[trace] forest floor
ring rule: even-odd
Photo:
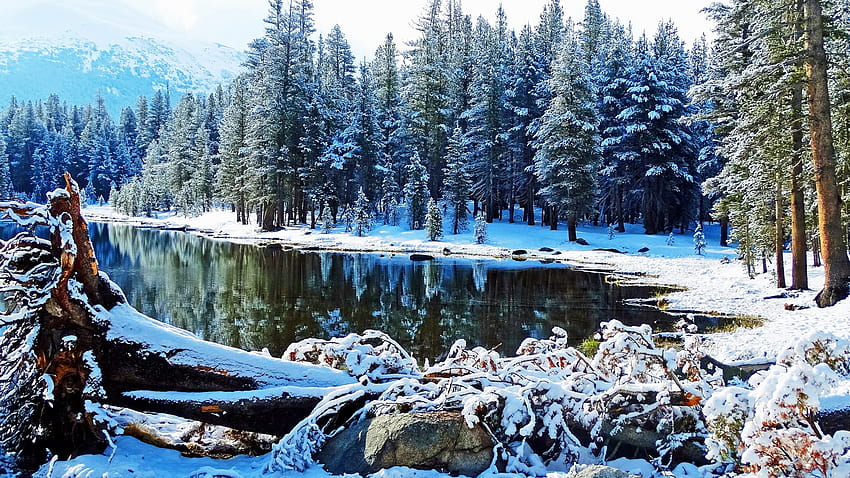
[[[683,286],[686,290],[665,296],[669,309],[761,317],[764,324],[755,328],[734,328],[706,336],[706,350],[722,362],[762,361],[776,356],[798,338],[815,331],[828,332],[850,340],[850,299],[828,309],[817,309],[813,299],[823,280],[822,268],[809,267],[810,290],[792,293],[775,287],[775,273],[769,272],[750,278],[735,249],[719,247],[719,226],[707,224],[705,232],[708,248],[699,256],[694,251],[693,231],[673,235],[673,243],[669,244],[667,235],[645,235],[640,225],[627,225],[627,231],[609,236],[607,227],[580,226],[578,235],[588,242],[588,247],[568,242],[565,227],[555,232],[541,226],[532,227],[521,223],[496,222],[488,225],[486,243],[475,244],[471,232],[455,235],[447,234],[441,241],[428,241],[424,231],[410,231],[403,227],[376,226],[366,237],[356,237],[339,229],[327,234],[304,227],[293,227],[271,233],[259,232],[255,226],[237,224],[233,213],[219,211],[192,218],[164,214],[155,218],[130,218],[117,213],[107,206],[91,206],[83,212],[92,221],[129,223],[140,226],[182,229],[221,240],[249,243],[277,243],[298,248],[315,248],[344,251],[374,251],[441,255],[447,247],[453,255],[508,257],[517,249],[526,250],[528,259],[553,259],[592,269],[609,270],[625,278],[658,284]],[[35,476],[52,477],[160,477],[166,469],[168,476],[191,478],[231,477],[244,478],[261,476],[323,478],[331,476],[317,465],[301,473],[264,475],[268,457],[238,457],[228,460],[185,458],[175,451],[156,448],[129,437],[115,438],[115,446],[103,455],[91,455],[45,465]],[[375,478],[449,478],[446,473],[391,468],[371,476]],[[656,473],[648,462],[641,460],[618,460],[610,465],[649,478],[668,476]],[[683,465],[672,471],[677,478],[694,478],[701,475],[695,466]],[[547,478],[567,477],[565,473],[551,472]],[[849,389],[841,398],[843,402],[850,403]],[[620,253],[593,249],[617,249]],[[785,256],[790,271],[790,255]],[[540,248],[554,249],[543,253]],[[0,478],[4,477],[0,462]]]

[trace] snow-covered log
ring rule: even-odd
[[[46,450],[62,458],[103,450],[108,440],[87,403],[116,403],[202,419],[236,429],[283,433],[308,414],[326,391],[355,381],[348,373],[310,364],[289,362],[199,340],[191,334],[146,317],[129,306],[121,290],[100,271],[81,210],[78,186],[66,172],[66,187],[50,193],[48,206],[14,201],[0,202],[0,218],[12,220],[30,231],[0,244],[0,290],[8,306],[0,317],[0,332],[4,341],[0,361],[0,440],[6,450],[16,453],[23,468],[43,461]],[[31,233],[37,225],[50,227],[50,241],[37,238]],[[143,393],[136,390],[158,391],[161,397]]]

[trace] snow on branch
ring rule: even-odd
[[[390,414],[441,411],[460,411],[468,426],[483,426],[491,436],[497,452],[505,459],[507,472],[530,473],[547,463],[604,455],[608,442],[623,428],[645,428],[648,435],[659,437],[658,446],[668,454],[699,435],[678,432],[684,420],[703,430],[698,404],[709,391],[705,373],[687,374],[677,367],[679,363],[692,365],[699,360],[688,356],[694,350],[674,351],[655,348],[649,327],[628,327],[615,320],[602,324],[603,342],[593,358],[568,345],[566,331],[556,327],[549,339],[525,339],[513,357],[501,357],[496,351],[478,347],[468,349],[464,340],[455,341],[445,359],[417,374],[411,357],[383,334],[375,332],[328,340],[309,339],[290,346],[284,358],[302,360],[348,370],[355,376],[362,375],[361,384],[327,398],[275,448],[269,468],[275,470],[303,470],[312,462],[308,459],[335,430],[322,428],[323,419],[332,411],[366,399],[350,420],[354,421]],[[364,345],[371,339],[378,339],[378,345]]]

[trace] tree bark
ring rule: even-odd
[[[577,219],[575,215],[571,214],[567,219],[568,233],[568,238],[569,242],[575,242],[577,239]]]
[[[848,296],[848,280],[850,280],[850,260],[848,260],[841,215],[841,200],[837,186],[835,153],[833,139],[830,102],[827,73],[828,66],[824,45],[824,27],[821,0],[805,0],[804,13],[806,24],[806,66],[811,148],[818,202],[821,249],[825,270],[825,280],[823,288],[815,298],[819,307],[831,306]]]
[[[803,147],[802,112],[802,87],[795,87],[792,93],[792,113],[795,119],[792,124],[792,167],[790,179],[791,191],[791,228],[792,276],[791,290],[803,290],[808,289],[806,224],[804,196],[801,183],[801,179],[803,175],[803,159],[802,155]]]
[[[50,246],[42,241],[24,242],[22,247],[43,249],[36,266],[56,268],[47,277],[59,277],[47,289],[35,291],[46,301],[34,309],[38,329],[31,350],[38,373],[52,379],[53,400],[36,400],[36,412],[30,419],[41,430],[25,453],[40,454],[45,448],[63,459],[85,453],[97,453],[107,445],[106,437],[94,423],[85,407],[86,400],[141,408],[145,411],[161,411],[248,431],[282,434],[307,415],[328,391],[356,383],[347,373],[313,365],[285,361],[203,341],[175,328],[144,316],[128,305],[123,295],[99,269],[80,206],[79,189],[66,172],[67,189],[53,194],[47,210],[20,203],[4,203],[1,214],[26,219],[27,223],[51,226]],[[97,388],[105,392],[93,395],[85,391],[96,368],[100,371]],[[157,400],[150,396],[163,390],[167,399]]]
[[[777,179],[775,194],[775,235],[774,239],[776,270],[776,288],[786,288],[786,282],[784,260],[784,246],[785,242],[784,223],[784,215],[785,213],[783,191],[781,181]]]

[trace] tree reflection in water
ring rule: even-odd
[[[652,294],[652,290],[625,288],[606,283],[603,275],[573,270],[564,265],[484,259],[440,258],[431,262],[411,262],[406,255],[356,254],[288,251],[217,241],[184,233],[141,229],[120,225],[91,224],[91,231],[101,268],[123,288],[131,304],[148,315],[184,328],[206,339],[250,350],[267,349],[279,356],[289,343],[308,337],[338,336],[371,328],[387,331],[419,359],[439,357],[456,338],[465,338],[470,345],[501,346],[500,352],[512,354],[524,337],[548,337],[553,326],[565,328],[575,343],[595,332],[599,322],[614,317],[630,323],[655,323],[665,316],[656,310],[622,306],[622,299]]]

